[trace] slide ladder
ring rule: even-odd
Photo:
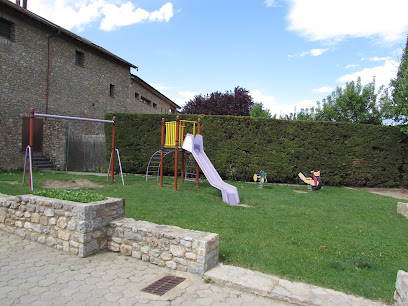
[[[185,165],[184,170],[185,168],[184,177],[184,181],[195,182],[196,182],[196,163],[194,158],[191,152],[186,151]]]
[[[161,154],[161,150],[157,150],[151,157],[148,164],[146,172],[146,181],[147,181],[149,177],[156,177],[159,182],[160,172]],[[163,158],[164,157],[168,154],[175,151],[174,149],[165,149],[163,154]]]
[[[222,180],[220,176],[208,158],[204,151],[203,144],[203,139],[202,135],[198,134],[194,137],[194,136],[190,134],[186,134],[183,144],[183,149],[192,153],[196,161],[199,165],[202,171],[211,185],[216,188],[220,190],[222,194],[222,198],[224,202],[230,205],[236,205],[240,203],[238,192],[236,187],[226,183]]]

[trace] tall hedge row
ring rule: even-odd
[[[180,115],[181,119],[196,120],[200,117],[202,122],[201,134],[203,135],[205,152],[221,176],[226,179],[248,181],[252,179],[253,174],[263,170],[268,172],[268,182],[287,183],[298,183],[297,174],[301,171],[320,170],[324,185],[367,186],[379,186],[390,187],[408,185],[407,174],[407,161],[408,137],[396,127],[324,122],[276,120],[272,119],[253,119],[245,117]],[[164,117],[166,121],[174,121],[176,115],[128,114],[117,113],[106,115],[106,119],[116,115],[116,146],[120,151],[124,172],[145,173],[149,159],[155,151],[160,150],[161,118]],[[173,175],[174,154],[169,154],[165,160],[165,174]],[[110,150],[111,127],[106,127],[107,150]]]

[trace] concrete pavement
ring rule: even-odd
[[[304,305],[382,305],[380,303],[344,294],[344,293],[305,284],[292,282],[268,275],[236,267],[220,265],[205,274],[204,279],[190,273],[175,271],[165,267],[161,267],[112,252],[103,252],[93,256],[83,258],[51,248],[45,245],[25,240],[18,236],[0,230],[0,305],[108,305],[287,305],[291,304]],[[161,296],[140,291],[155,281],[167,275],[177,276],[186,278],[183,282]]]
[[[60,251],[38,243],[25,240],[20,237],[0,230],[0,306],[14,305],[122,305],[288,305],[284,303],[231,288],[205,282],[201,277],[192,274],[175,271],[111,252],[104,252],[90,257],[82,258]],[[155,281],[167,275],[173,275],[187,278],[181,283],[161,296],[140,291]]]

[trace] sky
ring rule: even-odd
[[[363,84],[370,83],[375,76],[377,88],[383,84],[388,86],[391,79],[396,77],[402,53],[407,41],[408,29],[408,0],[200,0],[27,0],[29,10],[91,41],[138,67],[131,71],[182,107],[188,101],[196,95],[230,91],[239,86],[249,91],[255,102],[262,102],[266,108],[279,117],[307,107],[316,106],[316,102],[325,98],[338,86],[344,86],[346,82],[355,81],[360,76]]]

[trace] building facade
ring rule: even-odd
[[[0,169],[14,169],[23,167],[25,147],[28,141],[27,119],[31,107],[37,113],[103,119],[105,114],[111,112],[144,113],[165,113],[174,112],[180,107],[137,76],[131,74],[131,68],[137,67],[87,40],[54,24],[22,7],[7,0],[0,0],[0,117]],[[87,122],[49,119],[36,119],[36,130],[35,149],[50,157],[58,169],[67,168],[68,162],[79,156],[79,166],[71,166],[77,170],[99,167],[105,167],[104,130],[103,124]],[[87,142],[93,143],[91,155],[103,150],[103,158],[93,159],[91,167],[85,164],[84,158]]]

